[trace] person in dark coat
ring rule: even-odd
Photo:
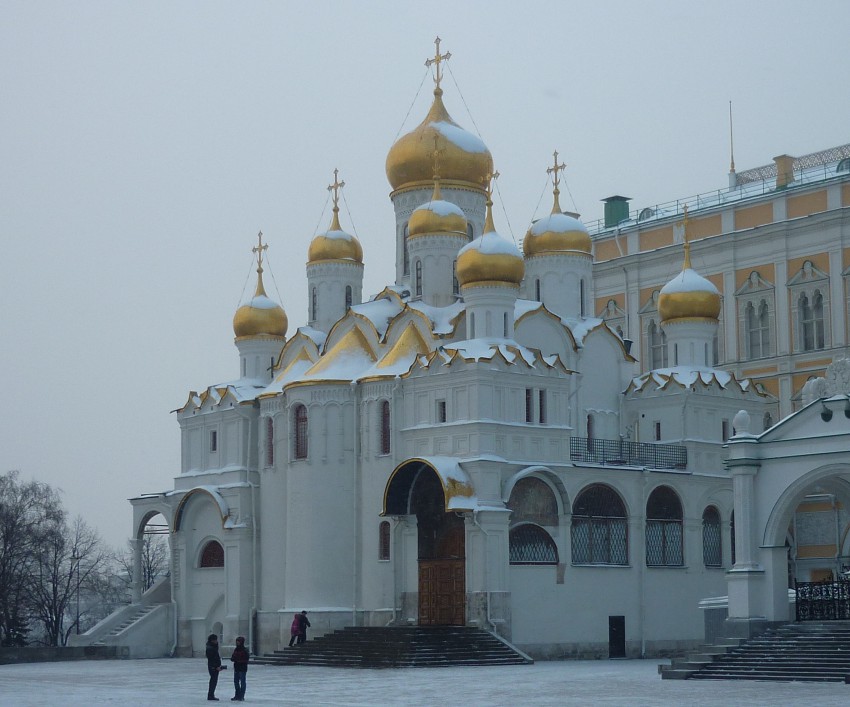
[[[295,613],[291,625],[290,629],[291,637],[288,646],[292,647],[296,640],[297,640],[301,630],[301,622],[300,617],[302,616],[298,613]]]
[[[208,665],[209,679],[208,695],[207,699],[213,701],[219,701],[215,696],[219,673],[222,669],[221,660],[219,653],[218,638],[217,634],[210,634],[206,644],[206,656]]]
[[[230,659],[234,664],[234,677],[235,695],[230,701],[244,701],[244,697],[246,689],[246,680],[248,663],[250,656],[248,649],[245,646],[245,638],[240,636],[236,640],[236,646]]]
[[[302,610],[301,615],[297,615],[299,622],[299,631],[298,635],[297,644],[300,645],[306,642],[306,632],[307,628],[311,626],[307,614],[306,610]]]

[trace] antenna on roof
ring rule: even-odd
[[[729,183],[730,189],[737,187],[737,181],[735,169],[734,156],[733,127],[732,102],[730,99],[729,104],[729,114],[730,148],[730,160]]]

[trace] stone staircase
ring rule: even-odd
[[[141,605],[135,612],[130,614],[119,624],[97,641],[90,645],[106,645],[108,637],[115,637],[153,611],[160,606],[157,604]]]
[[[675,661],[669,666],[662,666],[661,675],[662,679],[719,679],[826,682],[845,682],[845,677],[850,675],[850,622],[805,622],[787,624],[745,641],[732,640],[712,646],[705,646],[703,651],[691,655],[685,660]]]
[[[517,665],[533,663],[532,659],[520,652],[492,633],[472,627],[449,626],[417,627],[347,627],[299,645],[256,658],[253,662],[260,664],[376,668],[407,667],[436,667],[470,665]]]

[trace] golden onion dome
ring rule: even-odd
[[[524,261],[517,247],[495,231],[492,214],[492,202],[488,197],[484,233],[465,246],[459,251],[456,268],[457,280],[461,286],[491,282],[519,285],[522,281],[525,271]]]
[[[721,296],[716,287],[708,280],[700,275],[690,267],[689,245],[686,241],[685,250],[685,260],[683,270],[663,287],[658,297],[658,309],[660,318],[662,322],[678,319],[693,318],[705,318],[717,320],[721,310]]]
[[[492,155],[481,139],[465,130],[452,120],[442,101],[442,89],[438,86],[434,91],[434,101],[425,119],[414,130],[399,138],[390,149],[386,161],[386,173],[393,190],[430,182],[433,174],[433,162],[430,147],[438,137],[445,146],[440,160],[442,179],[459,182],[482,191],[482,180],[493,171]]]
[[[259,336],[266,336],[285,337],[288,326],[288,320],[283,308],[267,296],[263,285],[262,274],[263,270],[261,265],[258,269],[257,287],[254,296],[238,308],[233,319],[233,328],[236,338]]]
[[[339,207],[335,205],[333,209],[333,216],[329,230],[314,237],[308,248],[308,264],[330,260],[349,260],[359,263],[363,263],[363,253],[361,244],[356,237],[342,230],[338,216]]]
[[[523,242],[523,252],[526,257],[545,254],[575,251],[588,254],[592,253],[592,241],[586,228],[578,219],[563,213],[560,207],[558,197],[558,190],[556,187],[553,210],[550,214],[534,223],[528,232]]]
[[[431,200],[415,209],[411,215],[408,224],[409,238],[427,234],[467,234],[467,220],[462,210],[455,204],[442,200],[438,177],[434,181],[434,190]]]

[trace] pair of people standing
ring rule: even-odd
[[[311,626],[305,609],[299,613],[295,613],[291,626],[291,638],[288,645],[292,647],[294,642],[297,640],[297,644],[300,645],[306,642],[306,629]]]
[[[234,677],[235,695],[230,701],[243,701],[246,689],[247,668],[250,655],[248,650],[245,646],[245,638],[240,636],[236,640],[236,646],[230,659],[234,664]],[[217,685],[219,672],[227,668],[222,666],[218,648],[218,638],[217,634],[210,634],[206,646],[206,655],[210,677],[207,701],[218,701],[215,692]]]

